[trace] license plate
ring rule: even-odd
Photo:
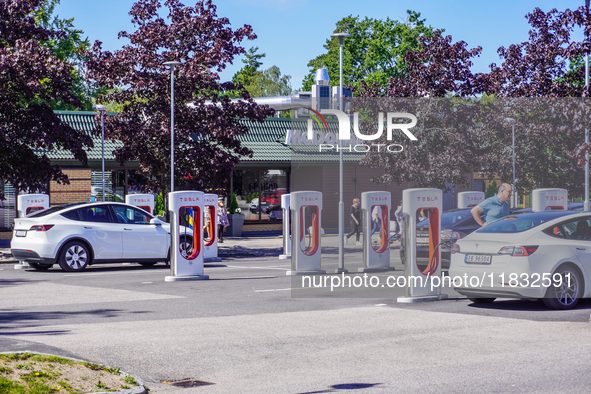
[[[428,244],[429,242],[429,237],[416,237],[416,243],[423,244]]]
[[[25,230],[16,230],[15,232],[15,236],[20,237],[26,237],[27,231]]]
[[[482,264],[490,264],[492,256],[490,255],[466,255],[465,258],[465,263]]]

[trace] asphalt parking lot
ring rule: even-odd
[[[209,281],[165,282],[163,278],[171,272],[164,264],[149,269],[133,264],[95,265],[80,273],[70,273],[54,268],[46,272],[14,269],[12,264],[0,264],[0,351],[33,350],[69,356],[118,367],[142,379],[153,392],[277,393],[364,392],[586,392],[591,382],[589,366],[591,359],[591,303],[586,301],[571,311],[550,311],[537,301],[507,300],[479,307],[449,289],[443,289],[449,298],[443,301],[411,304],[397,304],[396,299],[405,289],[383,289],[377,295],[360,292],[311,296],[292,290],[294,277],[285,275],[291,268],[289,260],[279,260],[281,238],[227,239],[222,246],[222,262],[204,265]],[[336,237],[323,237],[323,269],[332,272],[337,266]],[[345,266],[354,276],[361,265],[361,247],[347,246]],[[394,249],[391,260],[395,270],[379,274],[397,276],[404,272]],[[198,387],[180,388],[161,383],[194,379]]]

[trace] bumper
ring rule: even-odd
[[[33,262],[47,264],[55,264],[56,260],[55,259],[45,258],[41,257],[37,252],[31,250],[19,249],[11,249],[11,253],[14,259],[21,261]]]

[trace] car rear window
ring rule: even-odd
[[[525,231],[562,216],[571,215],[576,212],[562,211],[544,211],[546,212],[529,213],[525,213],[517,215],[510,215],[493,222],[478,230],[475,232],[482,233],[516,233]]]
[[[31,217],[42,217],[53,213],[58,212],[64,209],[69,208],[73,206],[79,205],[84,203],[80,202],[78,203],[73,203],[56,206],[52,207],[42,210],[36,212],[29,215],[28,214],[29,219]]]

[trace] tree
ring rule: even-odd
[[[263,71],[259,70],[263,63],[259,60],[266,56],[265,54],[257,54],[258,47],[252,47],[246,55],[246,59],[244,60],[245,66],[235,74],[232,80],[238,87],[247,90],[252,97],[263,97],[284,96],[291,95],[292,90],[290,82],[291,77],[287,75],[282,75],[279,67],[273,66]],[[237,91],[234,97],[238,97],[240,93]]]
[[[87,83],[84,78],[84,72],[83,65],[85,58],[83,54],[89,47],[90,44],[88,38],[82,38],[83,31],[76,28],[73,22],[75,18],[61,19],[58,16],[54,15],[55,7],[60,4],[60,0],[43,0],[40,6],[34,13],[36,25],[48,30],[59,32],[59,33],[40,43],[50,49],[55,56],[61,60],[67,62],[75,68],[72,73],[73,83],[72,90],[80,102],[83,110],[92,110],[92,98],[97,88]],[[58,97],[56,100],[52,100],[51,105],[54,110],[70,110],[77,109],[77,107],[65,102]]]
[[[583,84],[584,72],[581,60],[584,53],[591,49],[590,45],[576,40],[575,29],[586,30],[585,34],[591,34],[591,21],[584,6],[574,10],[559,11],[554,9],[546,13],[537,8],[527,15],[531,28],[528,41],[500,48],[498,52],[503,61],[501,65],[491,64],[491,79],[494,84],[492,92],[497,96],[507,98],[506,102],[512,102],[511,98],[520,98],[506,114],[518,121],[515,127],[517,159],[517,184],[519,188],[559,187],[566,188],[575,196],[580,192],[583,181],[583,169],[578,163],[588,148],[584,143],[584,124],[588,116],[581,108],[583,101],[575,97],[589,97],[589,91]],[[506,176],[512,172],[509,162],[497,171]],[[507,138],[507,128],[498,130],[496,138]],[[525,110],[523,97],[530,98]],[[571,99],[545,99],[560,97]]]
[[[376,142],[385,144],[400,143],[404,148],[402,152],[394,154],[383,150],[369,153],[363,163],[372,167],[384,168],[385,174],[373,180],[379,182],[394,183],[412,182],[421,187],[436,187],[444,189],[450,184],[468,184],[473,170],[478,170],[487,154],[487,144],[485,131],[476,127],[474,121],[479,118],[482,107],[474,106],[474,98],[488,87],[487,75],[471,73],[472,58],[479,55],[481,48],[468,49],[464,41],[453,43],[451,36],[444,36],[438,29],[431,34],[418,37],[418,48],[406,52],[401,60],[405,68],[404,76],[389,79],[386,91],[387,98],[379,98],[383,88],[377,83],[369,84],[363,81],[355,92],[359,98],[355,97],[352,102],[358,109],[374,113],[405,112],[415,114],[419,122],[414,130],[417,141],[410,141],[403,137],[397,141],[388,141],[385,136]]]
[[[50,103],[59,100],[69,105],[80,106],[80,102],[72,90],[74,85],[73,67],[58,57],[42,43],[61,37],[64,32],[50,30],[37,25],[34,16],[41,6],[41,0],[12,0],[0,2],[0,152],[0,178],[11,183],[19,190],[45,190],[50,180],[67,183],[67,176],[56,166],[51,164],[46,152],[58,149],[70,151],[84,166],[87,162],[85,148],[93,145],[90,137],[61,122],[51,109]]]
[[[407,10],[408,20],[403,22],[394,21],[388,18],[384,20],[369,18],[362,19],[350,15],[337,22],[335,32],[347,32],[353,36],[344,40],[343,51],[343,85],[357,87],[362,80],[369,85],[376,83],[384,89],[387,85],[388,79],[394,77],[402,77],[405,73],[406,68],[403,58],[407,50],[417,48],[420,35],[430,35],[433,29],[425,24],[425,20],[420,18],[420,13]],[[326,67],[333,85],[339,84],[339,53],[340,49],[338,39],[328,38],[324,47],[328,51],[311,60],[308,64],[310,71],[303,81],[303,89],[308,91],[313,83],[316,70],[321,67]]]
[[[218,17],[212,0],[199,1],[192,7],[186,7],[178,0],[166,0],[163,7],[159,0],[139,0],[131,8],[132,23],[138,28],[134,33],[120,32],[119,37],[130,39],[129,44],[114,52],[103,51],[100,42],[95,43],[89,55],[88,76],[98,84],[115,90],[102,98],[107,101],[122,103],[124,108],[117,116],[109,117],[105,127],[107,137],[121,140],[125,146],[113,152],[120,163],[136,159],[144,172],[152,177],[152,187],[163,191],[170,183],[171,134],[170,129],[170,74],[162,63],[171,60],[177,60],[183,63],[175,69],[175,100],[174,105],[175,127],[175,183],[177,190],[188,189],[200,190],[225,186],[238,159],[253,154],[241,145],[237,137],[247,132],[247,127],[240,123],[242,117],[261,122],[273,112],[254,103],[245,90],[241,94],[246,100],[231,102],[228,95],[237,88],[232,82],[220,83],[218,73],[236,56],[246,52],[239,44],[245,39],[254,39],[256,36],[248,24],[232,31],[228,19]],[[161,16],[168,12],[166,19]]]

